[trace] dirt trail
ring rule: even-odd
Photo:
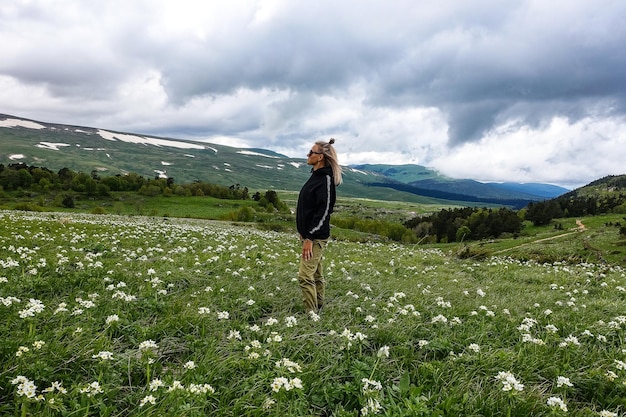
[[[583,224],[581,220],[577,219],[576,221],[577,227],[578,225],[577,231],[582,231],[586,230],[586,228],[584,224]]]
[[[577,219],[576,222],[577,227],[566,233],[550,237],[540,239],[530,242],[523,243],[519,245],[509,248],[504,249],[493,253],[496,254],[523,247],[533,244],[543,242],[560,238],[571,235],[577,233],[584,232],[586,229],[585,225],[583,224],[581,220]]]

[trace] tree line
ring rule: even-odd
[[[516,237],[521,231],[525,219],[538,226],[550,224],[554,218],[573,217],[610,213],[626,213],[626,194],[613,192],[583,196],[574,191],[551,200],[530,203],[524,208],[518,211],[503,207],[497,209],[469,207],[439,210],[439,212],[415,217],[401,224],[368,219],[338,217],[334,219],[334,224],[339,227],[380,235],[392,240],[413,243],[417,241],[434,242],[458,242],[508,236]],[[23,163],[6,165],[0,164],[0,193],[5,191],[72,192],[94,196],[109,197],[111,192],[135,192],[147,196],[208,196],[221,199],[242,200],[254,199],[266,212],[289,212],[288,206],[279,199],[275,191],[269,190],[263,194],[258,192],[251,196],[247,187],[236,184],[228,187],[204,182],[196,182],[188,184],[176,184],[173,178],[146,178],[135,173],[102,177],[95,170],[88,174],[63,168],[56,172],[43,167],[29,166]],[[612,191],[626,188],[626,176],[604,178],[590,184],[605,187]],[[232,214],[233,220],[250,221],[254,219],[256,211],[247,206]],[[59,204],[70,208],[75,205],[72,195],[58,193]]]
[[[463,208],[447,209],[425,216],[419,216],[404,222],[405,227],[412,229],[418,237],[424,240],[429,239],[438,242],[458,242],[470,240],[478,240],[488,238],[496,238],[506,234],[517,236],[521,230],[523,220],[516,211],[503,207],[498,209],[465,207]]]
[[[436,213],[424,216],[418,216],[405,222],[405,227],[412,229],[420,239],[441,242],[455,242],[493,238],[509,235],[514,237],[519,234],[523,226],[523,221],[527,220],[537,226],[544,226],[550,224],[554,219],[580,217],[611,213],[626,213],[626,194],[618,191],[626,188],[626,176],[608,176],[591,183],[586,187],[598,187],[598,191],[591,195],[581,195],[576,191],[572,191],[554,199],[537,202],[531,202],[518,212],[508,208],[493,209],[468,207],[442,210]],[[618,224],[620,228],[620,233],[626,235],[626,228]]]
[[[592,195],[579,195],[578,191],[573,191],[551,200],[539,202],[530,203],[525,214],[525,218],[536,225],[546,225],[556,218],[567,218],[589,216],[611,213],[626,213],[626,193],[616,191],[626,189],[626,176],[608,176],[591,183],[586,187],[597,187],[601,189]]]
[[[248,187],[242,187],[238,184],[227,187],[215,184],[200,182],[196,182],[188,184],[175,184],[174,178],[146,178],[135,173],[121,174],[102,177],[94,170],[89,174],[82,172],[75,172],[68,168],[63,168],[56,172],[44,167],[29,166],[23,163],[17,163],[6,166],[0,163],[0,188],[5,191],[30,190],[42,192],[57,191],[71,191],[79,193],[84,193],[89,196],[109,196],[110,192],[120,191],[135,192],[148,196],[166,195],[197,196],[209,196],[222,199],[246,200],[250,198]]]
[[[56,172],[44,167],[29,166],[23,163],[16,163],[5,166],[0,163],[0,196],[6,191],[19,194],[33,192],[56,194],[53,205],[74,208],[76,195],[83,194],[92,197],[111,197],[111,192],[131,192],[149,197],[164,196],[204,196],[232,200],[255,200],[261,210],[252,209],[249,205],[244,205],[239,210],[229,214],[229,219],[237,221],[254,221],[259,211],[270,213],[277,212],[286,213],[291,211],[274,190],[267,190],[264,194],[258,191],[251,196],[247,187],[236,184],[227,187],[215,184],[197,181],[189,184],[176,184],[173,178],[146,178],[135,173],[121,174],[101,177],[97,171],[93,171],[89,174],[73,171],[67,168],[63,168]],[[19,206],[25,209],[42,209],[27,204]]]

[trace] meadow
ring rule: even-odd
[[[510,257],[508,252],[482,259],[459,259],[453,250],[379,242],[331,241],[324,257],[328,299],[319,315],[303,312],[297,278],[299,243],[295,233],[260,230],[256,227],[215,221],[156,217],[0,211],[0,390],[0,416],[358,416],[626,416],[626,270],[618,265],[560,262],[541,263]]]

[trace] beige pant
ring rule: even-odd
[[[322,255],[328,241],[327,238],[322,240],[313,240],[312,255],[309,260],[305,260],[301,257],[298,276],[299,284],[302,291],[305,311],[309,312],[312,311],[317,313],[324,303],[325,282],[323,276]]]

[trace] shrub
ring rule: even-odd
[[[460,259],[467,259],[484,260],[489,255],[488,251],[481,248],[473,247],[468,246],[470,245],[465,244],[457,251],[456,256]]]
[[[75,206],[75,202],[73,197],[69,195],[65,195],[67,196],[64,196],[62,201],[61,203],[63,207],[68,208],[74,208]]]
[[[242,206],[237,212],[236,220],[239,221],[249,222],[254,220],[255,211],[250,207],[248,206]]]
[[[243,206],[236,211],[231,212],[226,216],[226,220],[241,222],[249,222],[254,221],[255,217],[255,210],[248,206]]]
[[[143,185],[139,190],[140,195],[151,196],[153,197],[161,194],[162,192],[160,187],[155,185]]]
[[[23,202],[24,203],[17,203],[14,207],[15,210],[26,211],[31,211],[40,212],[44,211],[43,207],[40,206],[36,204]]]

